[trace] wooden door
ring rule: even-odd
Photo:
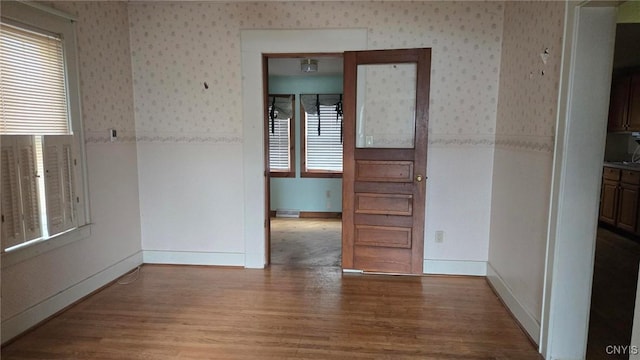
[[[431,49],[410,49],[345,52],[344,60],[344,139],[342,264],[344,269],[354,269],[372,272],[407,274],[423,274],[423,266],[427,146],[427,139],[431,54]]]

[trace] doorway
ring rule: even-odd
[[[282,54],[264,55],[266,100],[265,119],[265,165],[267,177],[265,192],[269,217],[267,227],[268,259],[270,264],[290,267],[327,266],[339,267],[341,263],[342,209],[342,111],[343,61],[341,53],[308,53],[304,54]]]
[[[638,275],[638,264],[640,260],[640,228],[638,218],[640,163],[638,156],[640,152],[640,137],[636,133],[640,128],[633,120],[639,118],[638,113],[640,109],[632,99],[631,94],[640,92],[640,86],[630,84],[633,77],[640,78],[640,49],[636,46],[640,40],[640,23],[619,22],[616,27],[616,36],[614,48],[612,81],[603,172],[603,182],[600,197],[599,227],[597,231],[587,350],[587,359],[597,359],[611,357],[606,346],[631,344],[631,340]],[[619,10],[619,17],[626,11],[624,4]]]
[[[268,238],[268,214],[265,189],[267,177],[265,173],[264,122],[264,102],[256,99],[263,99],[265,82],[256,79],[262,80],[265,74],[262,54],[285,53],[341,53],[348,50],[367,48],[367,28],[359,29],[325,29],[303,30],[241,30],[241,41],[243,121],[243,144],[244,214],[244,234],[245,268],[264,268],[270,258],[268,252],[270,248]]]
[[[320,193],[317,185],[307,181],[311,178],[344,178],[339,182],[343,198],[338,209],[343,209],[342,268],[361,271],[419,275],[423,272],[426,177],[428,110],[431,56],[431,49],[345,51],[344,66],[344,112],[342,93],[320,93],[319,82],[312,77],[295,77],[301,72],[318,72],[318,57],[324,62],[335,60],[323,54],[305,54],[291,58],[283,54],[263,56],[265,86],[266,92],[264,98],[266,172],[266,208],[269,215],[282,213],[287,217],[300,217],[301,209],[280,209],[278,203],[295,204],[297,200]],[[266,221],[269,252],[277,250],[277,256],[292,248],[294,239],[271,241],[271,216]],[[321,239],[312,239],[300,248],[310,248],[314,245],[324,246]],[[298,254],[289,261],[303,260],[305,254]],[[330,208],[330,190],[326,190],[327,208]],[[279,177],[289,178],[285,185],[280,185]],[[271,69],[283,69],[282,75]],[[295,124],[301,131],[291,131]],[[304,95],[304,90],[316,90]],[[289,199],[283,194],[295,194]],[[299,202],[298,206],[310,206]]]
[[[540,341],[540,352],[547,358],[585,359],[596,231],[597,210],[602,173],[602,164],[609,98],[615,28],[616,2],[607,7],[586,4],[566,3],[566,14],[558,117],[554,160],[547,255]]]

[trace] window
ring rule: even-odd
[[[302,146],[304,162],[301,177],[341,177],[343,161],[341,95],[301,95],[301,101],[305,111],[303,129],[304,127],[304,135],[302,139]]]
[[[83,143],[80,116],[78,83],[75,55],[75,31],[73,23],[70,19],[51,14],[41,9],[41,5],[31,5],[15,2],[3,2],[2,7],[2,17],[0,21],[0,104],[1,182],[2,191],[1,222],[2,238],[1,249],[3,253],[58,236],[87,223],[88,215],[85,207],[86,189],[84,175]]]
[[[295,177],[294,145],[295,141],[294,132],[294,103],[295,99],[293,95],[270,95],[269,99],[267,125],[268,125],[269,153],[269,163],[270,175],[273,177]]]

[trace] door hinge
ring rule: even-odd
[[[1,215],[1,222],[4,223],[5,222],[5,218],[4,215]]]
[[[264,222],[264,226],[266,229],[267,225],[267,219],[265,219]]]

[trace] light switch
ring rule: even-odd
[[[366,146],[373,146],[373,136],[366,136]]]

